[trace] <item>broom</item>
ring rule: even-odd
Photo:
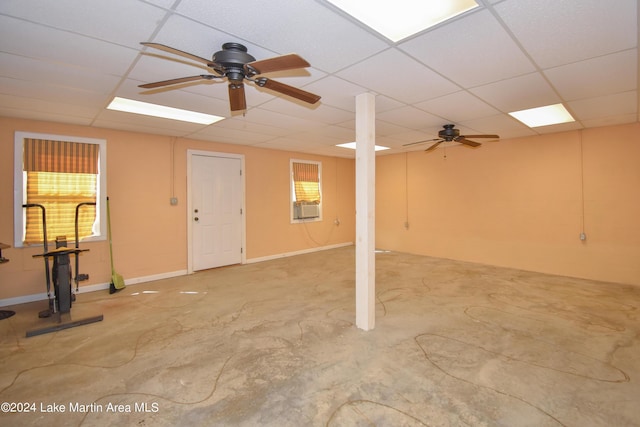
[[[109,196],[106,199],[107,214],[107,218],[108,234],[110,254],[111,264],[111,281],[110,286],[109,293],[112,294],[120,290],[125,288],[125,283],[123,277],[115,271],[113,258],[112,247],[112,238],[110,216],[110,211]]]

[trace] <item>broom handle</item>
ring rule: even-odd
[[[112,250],[112,238],[111,231],[110,210],[110,206],[109,199],[108,195],[106,199],[107,215],[108,236],[109,242],[110,257],[111,263],[111,265],[112,275],[115,270],[114,271],[114,266]]]

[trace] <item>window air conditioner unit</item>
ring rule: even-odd
[[[302,219],[319,217],[319,204],[302,204],[296,206],[297,214],[297,218]]]

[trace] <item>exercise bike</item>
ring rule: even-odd
[[[72,282],[75,281],[77,294],[80,281],[88,280],[88,274],[79,274],[79,253],[88,251],[88,249],[79,249],[78,215],[81,207],[87,205],[96,205],[96,202],[85,202],[77,205],[75,211],[75,248],[68,248],[66,236],[58,236],[55,241],[56,249],[49,250],[46,225],[46,208],[40,204],[25,204],[22,208],[39,208],[42,212],[42,224],[44,253],[33,255],[33,257],[44,257],[45,275],[48,303],[48,309],[39,312],[39,318],[46,318],[53,317],[56,323],[54,325],[26,332],[27,337],[35,336],[96,322],[103,321],[103,315],[72,321],[65,319],[70,317],[70,311],[76,296],[72,288]],[[70,256],[75,254],[75,280],[72,275]],[[50,268],[49,258],[53,259],[52,267]]]

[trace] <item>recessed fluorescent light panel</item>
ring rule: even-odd
[[[479,6],[474,0],[440,0],[436,1],[416,0],[365,1],[361,0],[327,0],[327,1],[394,42],[397,42],[407,37],[422,31],[439,23]]]
[[[537,127],[558,124],[576,121],[561,103],[547,106],[518,111],[509,113],[513,117],[530,127]]]
[[[156,117],[176,120],[194,123],[208,125],[224,119],[223,117],[196,112],[170,107],[133,100],[119,97],[115,97],[109,105],[107,109],[139,114]]]
[[[335,146],[346,148],[355,150],[356,148],[356,142],[351,142],[349,143],[338,144]],[[375,151],[381,151],[389,149],[389,147],[375,145]]]

